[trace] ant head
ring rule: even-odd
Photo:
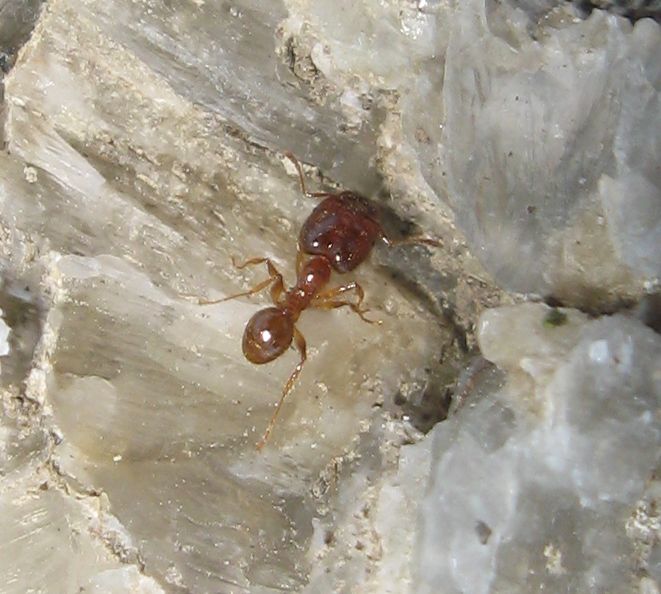
[[[245,357],[251,362],[255,364],[267,363],[277,358],[291,345],[294,331],[294,323],[290,316],[285,310],[275,307],[270,307],[256,312],[248,322],[244,331],[242,347]]]

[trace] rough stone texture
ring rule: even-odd
[[[446,415],[449,390],[476,340],[473,326],[484,309],[515,300],[497,287],[548,295],[599,314],[643,297],[635,311],[652,321],[658,277],[659,216],[658,24],[595,13],[581,21],[570,5],[545,2],[361,2],[338,12],[335,2],[159,2],[52,0],[39,14],[38,3],[0,0],[0,15],[29,15],[24,28],[0,27],[0,44],[11,58],[0,113],[0,223],[0,383],[3,413],[0,423],[0,573],[11,577],[0,592],[253,592],[423,592],[451,561],[461,567],[496,560],[473,587],[503,593],[526,567],[549,592],[562,592],[593,577],[604,587],[654,589],[659,575],[656,483],[641,487],[649,472],[659,429],[651,397],[660,380],[651,370],[659,340],[640,324],[622,316],[590,322],[570,309],[568,327],[540,330],[539,309],[496,310],[489,319],[504,319],[498,331],[481,328],[483,352],[498,368],[478,356],[458,380],[453,418],[426,437],[421,433]],[[296,357],[292,352],[267,367],[250,366],[239,351],[243,324],[268,298],[242,299],[202,308],[181,294],[221,297],[252,286],[265,272],[234,270],[230,257],[269,256],[291,281],[297,231],[314,204],[300,195],[295,173],[283,149],[320,168],[305,167],[310,187],[345,187],[363,192],[383,207],[389,233],[425,231],[444,240],[443,248],[376,249],[371,260],[345,280],[360,280],[377,326],[364,325],[351,311],[305,312],[299,324],[309,344],[309,360],[263,455],[253,449]],[[503,477],[519,488],[519,512],[457,529],[458,542],[439,537],[437,497],[448,499],[443,522],[469,515],[484,498],[471,468],[525,461]],[[588,341],[605,342],[608,353],[632,350],[632,358],[598,368],[609,371],[586,387],[594,401],[641,386],[638,418],[627,417],[625,404],[583,409],[579,391]],[[641,436],[604,445],[622,479],[619,493],[602,466],[586,470],[586,452],[600,451],[603,424],[612,422]],[[557,437],[568,438],[582,482],[567,481],[552,464]],[[438,472],[453,456],[466,461],[448,484]],[[534,520],[549,496],[559,524]],[[595,524],[607,538],[590,559]],[[468,437],[485,427],[482,451]],[[569,417],[545,407],[543,403],[560,403]],[[578,565],[566,573],[568,546]],[[630,459],[629,474],[614,462]],[[550,495],[537,491],[537,475]],[[495,389],[507,372],[507,388]]]
[[[448,206],[475,254],[499,283],[511,290],[552,296],[566,303],[598,310],[635,298],[659,283],[659,265],[648,245],[632,246],[631,236],[645,237],[654,245],[661,243],[659,159],[659,74],[656,64],[660,41],[658,25],[647,18],[633,26],[627,21],[597,10],[586,20],[577,19],[567,7],[550,7],[537,3],[512,4],[471,1],[452,7],[443,2],[425,3],[424,10],[412,4],[400,10],[393,6],[379,20],[372,18],[380,3],[366,2],[336,16],[326,3],[291,1],[297,12],[288,21],[288,29],[306,39],[312,59],[327,78],[352,89],[358,97],[366,84],[373,96],[398,91],[398,109],[391,113],[379,143],[382,166],[391,187],[414,195],[419,208],[433,213],[431,225],[439,225]],[[389,41],[385,57],[380,45],[386,37]],[[332,28],[339,33],[325,40],[325,32]],[[407,45],[408,52],[397,51],[397,42]],[[629,196],[625,204],[617,197]]]
[[[434,358],[454,337],[375,267],[366,265],[357,272],[380,327],[362,323],[351,311],[306,312],[299,325],[309,344],[309,359],[297,388],[286,404],[268,448],[260,455],[253,449],[296,357],[293,353],[259,370],[244,360],[240,350],[241,327],[264,299],[244,299],[203,308],[178,294],[227,295],[255,282],[264,272],[238,273],[229,260],[268,254],[291,280],[295,255],[293,236],[313,204],[300,195],[293,169],[280,157],[245,140],[255,125],[270,139],[263,120],[282,127],[284,147],[297,149],[297,125],[306,126],[304,101],[293,94],[279,102],[266,88],[251,106],[243,100],[260,82],[240,76],[215,49],[216,68],[190,49],[200,62],[172,69],[185,53],[179,45],[161,68],[176,78],[163,77],[158,65],[165,57],[148,43],[138,52],[139,35],[117,25],[135,23],[134,4],[111,9],[61,2],[48,5],[31,39],[6,81],[8,153],[0,154],[0,210],[3,226],[3,291],[10,352],[2,368],[8,465],[22,469],[32,455],[54,476],[48,514],[68,514],[76,522],[68,532],[48,519],[22,540],[26,551],[61,537],[67,543],[80,522],[111,561],[92,564],[87,540],[83,556],[63,555],[42,580],[11,581],[8,592],[57,582],[58,572],[79,576],[74,584],[59,582],[54,591],[68,592],[91,581],[97,589],[143,579],[130,572],[106,573],[124,561],[146,576],[138,587],[149,592],[152,577],[167,591],[270,592],[303,587],[310,567],[304,553],[316,507],[308,489],[321,469],[349,450],[364,425],[398,394],[420,395],[430,382]],[[275,61],[274,23],[262,25],[262,42],[255,44],[260,19],[277,19],[277,12],[244,9],[233,16],[225,5],[215,5],[225,20],[200,12],[189,26],[209,22],[208,36],[230,42],[230,33],[247,21],[247,44]],[[140,31],[147,36],[156,17],[161,26],[177,27],[170,14],[144,14]],[[9,473],[3,500],[10,507],[26,487]],[[115,520],[109,523],[87,516],[87,508],[102,503]],[[333,135],[332,110],[321,110]],[[204,102],[224,97],[221,111]],[[202,66],[214,82],[205,90]],[[299,103],[296,121],[282,112],[294,108]],[[235,49],[237,58],[259,60]]]
[[[609,11],[626,16],[633,19],[637,19],[649,17],[655,17],[657,20],[661,18],[661,1],[657,0],[590,0],[577,3],[580,7],[589,10],[596,8]]]
[[[443,95],[446,124],[439,142],[442,167],[426,170],[434,189],[444,188],[443,171],[447,171],[448,198],[477,253],[500,282],[514,290],[551,295],[566,302],[594,308],[615,297],[624,299],[642,289],[645,282],[659,278],[659,263],[650,261],[649,245],[633,246],[627,239],[633,233],[658,245],[661,240],[658,164],[659,158],[658,131],[638,137],[631,131],[658,124],[658,80],[658,71],[654,65],[660,48],[658,25],[642,20],[633,30],[627,22],[597,12],[587,21],[562,23],[555,31],[545,30],[530,38],[525,17],[518,23],[465,5],[458,16],[463,26],[454,28],[448,51]],[[496,35],[485,35],[488,27],[496,30]],[[644,147],[631,145],[635,137]],[[626,206],[620,197],[629,196]]]
[[[23,1],[9,0],[1,0],[0,5],[0,81],[2,77],[2,73],[7,72],[14,61],[16,53],[29,37],[39,14],[43,0],[27,0]]]
[[[638,321],[620,315],[591,322],[579,312],[563,310],[557,324],[551,323],[557,311],[541,305],[529,304],[487,311],[480,321],[479,339],[484,355],[508,373],[505,387],[471,403],[433,431],[431,482],[419,517],[418,570],[415,593],[436,593],[440,583],[446,593],[527,592],[639,592],[661,577],[658,561],[660,529],[658,511],[660,487],[657,479],[660,459],[661,338]]]

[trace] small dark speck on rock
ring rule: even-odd
[[[491,529],[486,523],[482,521],[478,521],[475,528],[478,538],[481,544],[486,545],[492,533]]]
[[[415,129],[415,137],[418,142],[425,144],[429,144],[431,140],[429,136],[424,129],[423,129],[419,127]]]
[[[567,315],[558,309],[552,308],[546,315],[543,322],[545,327],[552,328],[558,327],[564,325],[567,320]]]
[[[10,64],[10,56],[4,52],[0,52],[0,70],[5,73],[9,72]]]

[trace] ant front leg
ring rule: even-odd
[[[371,320],[364,315],[369,310],[361,308],[362,303],[364,299],[364,291],[359,283],[355,282],[350,283],[337,287],[316,295],[312,301],[311,306],[318,309],[328,310],[346,306],[359,315],[362,320],[371,324],[382,324],[382,320]],[[357,298],[356,302],[348,301],[337,299],[337,297],[350,291],[355,291]]]
[[[307,358],[306,351],[306,342],[303,336],[298,329],[294,326],[294,341],[299,352],[300,356],[300,360],[298,364],[291,374],[283,389],[280,399],[265,431],[262,437],[255,447],[259,450],[263,449],[271,433],[286,396],[290,393],[298,377]]]
[[[281,274],[269,258],[256,258],[250,259],[240,264],[237,263],[234,257],[232,257],[232,262],[235,267],[240,270],[253,265],[257,265],[263,263],[267,263],[267,269],[269,274],[269,278],[247,291],[236,294],[225,298],[224,300],[234,299],[238,297],[252,295],[260,291],[271,284],[270,295],[274,304],[278,303],[280,297],[284,291],[284,282]]]
[[[429,245],[435,247],[442,247],[443,243],[442,241],[422,236],[416,236],[400,239],[392,239],[386,236],[385,233],[381,233],[381,238],[388,247],[395,247],[403,245]]]
[[[304,177],[301,165],[297,158],[290,152],[288,151],[283,154],[293,163],[297,170],[299,178],[301,190],[305,196],[314,198],[334,196],[336,193],[326,192],[308,192],[306,188]]]
[[[205,299],[191,295],[182,294],[183,297],[192,297],[196,298],[199,305],[211,305],[220,303],[240,297],[253,295],[271,285],[270,295],[274,303],[278,303],[277,302],[284,290],[284,285],[283,278],[273,263],[269,258],[256,258],[250,259],[243,263],[238,264],[233,256],[232,263],[238,269],[242,269],[252,265],[257,265],[266,262],[269,275],[267,279],[248,290],[218,299],[212,300]]]

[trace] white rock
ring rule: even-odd
[[[85,591],[100,594],[123,594],[130,592],[133,594],[164,594],[164,590],[151,578],[140,574],[138,570],[135,566],[129,566],[116,569],[110,569],[93,576],[88,582],[85,587]]]
[[[9,353],[10,349],[9,342],[9,337],[11,330],[2,317],[3,315],[2,309],[0,309],[0,356],[5,356]]]
[[[531,304],[490,310],[482,317],[479,334],[483,354],[509,373],[502,390],[466,407],[454,417],[435,427],[431,481],[419,520],[420,534],[415,593],[524,593],[541,590],[554,593],[599,591],[634,592],[640,586],[635,567],[646,567],[652,552],[640,559],[635,541],[628,535],[627,524],[639,501],[645,498],[659,461],[661,385],[661,338],[635,320],[620,315],[593,321],[568,309],[564,320],[545,306]],[[530,360],[544,363],[545,374],[529,373]]]
[[[3,477],[3,485],[0,489],[0,571],[3,578],[0,590],[3,594],[23,594],[28,591],[61,594],[80,591],[96,574],[109,570],[118,572],[121,565],[108,548],[89,529],[89,515],[78,500],[61,491],[54,485],[48,483],[48,477],[43,472],[28,479],[15,480],[16,476]]]
[[[651,20],[640,20],[633,28],[627,20],[596,11],[585,21],[570,18],[569,14],[543,29],[522,11],[503,3],[495,6],[483,0],[472,0],[458,5],[445,59],[443,84],[417,101],[411,98],[405,120],[411,128],[406,132],[412,143],[415,129],[424,129],[433,142],[417,144],[426,179],[439,195],[448,200],[475,253],[499,282],[512,290],[553,294],[570,302],[591,301],[607,289],[624,294],[661,275],[660,259],[653,257],[661,244],[661,180],[659,173],[661,127],[657,60],[661,47],[661,27]]]
[[[400,215],[405,195],[416,217],[446,241],[422,274],[404,258],[405,283],[422,281],[444,312],[463,307],[456,329],[501,297],[456,231],[455,219],[490,272],[509,288],[550,293],[580,304],[612,303],[654,288],[658,271],[658,25],[598,15],[584,22],[549,0],[448,2],[444,0],[343,3],[306,0],[166,3],[123,0],[53,0],[45,4],[36,28],[2,83],[0,175],[0,271],[15,287],[0,294],[12,321],[11,352],[2,362],[0,436],[0,548],[0,565],[13,593],[37,589],[117,591],[271,592],[288,591],[420,594],[443,572],[471,594],[492,586],[506,592],[532,567],[534,584],[619,586],[616,574],[632,558],[631,541],[640,546],[639,565],[654,580],[656,520],[642,490],[653,459],[657,416],[649,400],[650,332],[623,317],[594,322],[568,309],[566,325],[544,327],[538,305],[485,315],[480,332],[483,350],[510,376],[507,389],[464,410],[427,439],[398,453],[406,425],[373,408],[397,393],[419,395],[429,387],[430,367],[453,350],[447,329],[373,265],[357,271],[380,327],[363,325],[350,311],[306,312],[299,323],[308,341],[308,362],[263,455],[253,449],[297,356],[289,352],[271,366],[253,367],[241,355],[242,324],[269,298],[244,299],[202,308],[181,297],[182,292],[222,298],[264,278],[232,269],[230,257],[268,256],[292,279],[296,232],[312,207],[280,156],[288,149],[350,188],[375,196],[383,178]],[[0,353],[7,348],[7,330],[0,321]],[[627,407],[612,396],[639,393]],[[603,561],[615,550],[623,553],[611,567]],[[423,502],[421,534],[413,530]],[[423,498],[431,466],[432,492]]]

